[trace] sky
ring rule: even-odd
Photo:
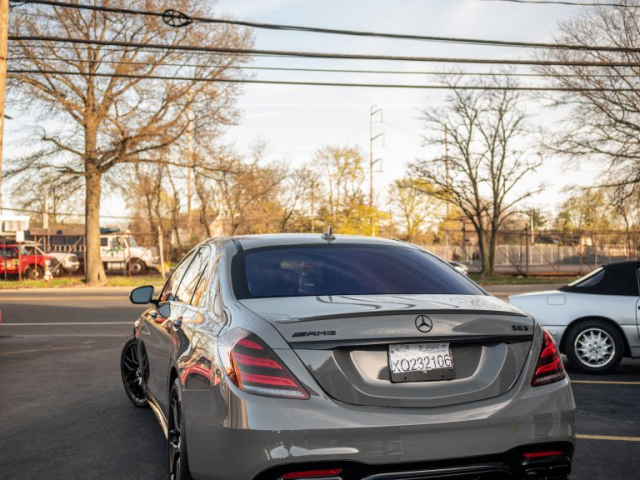
[[[241,152],[248,152],[258,140],[267,143],[269,159],[288,159],[294,165],[311,159],[318,148],[327,144],[358,145],[367,159],[369,154],[369,114],[372,104],[382,109],[383,118],[375,116],[374,135],[384,132],[384,140],[374,142],[374,157],[382,159],[382,170],[376,174],[376,190],[383,193],[392,180],[403,175],[407,163],[417,158],[428,158],[429,152],[422,144],[423,127],[418,108],[443,102],[447,93],[429,91],[247,85],[238,104],[243,113],[240,125],[229,128],[226,138]],[[326,0],[319,2],[296,0],[219,0],[216,10],[243,20],[319,27],[415,34],[540,42],[552,41],[558,23],[578,13],[579,8],[548,5],[533,5],[473,0],[398,0],[394,2],[375,0]],[[350,53],[485,58],[528,58],[532,51],[518,48],[484,47],[452,44],[256,30],[256,48]],[[529,201],[551,211],[566,196],[563,191],[568,184],[591,182],[596,172],[587,166],[578,171],[572,166],[570,175],[562,159],[549,159],[546,165],[528,180],[530,185],[546,184],[545,192]],[[387,69],[409,71],[431,71],[448,67],[440,64],[303,59],[261,58],[254,61],[255,66],[313,67],[355,69]],[[310,81],[316,80],[379,83],[434,83],[428,75],[384,75],[260,72],[258,78]],[[535,101],[528,108],[534,125],[551,125],[564,113],[539,108]],[[485,70],[489,67],[476,67],[476,71]]]
[[[311,160],[315,151],[324,145],[347,145],[359,147],[366,159],[369,155],[369,128],[370,110],[373,105],[382,110],[382,116],[376,115],[373,127],[374,135],[385,134],[374,145],[374,157],[383,159],[374,178],[381,203],[390,182],[404,174],[406,164],[418,158],[428,158],[430,153],[422,144],[423,127],[418,108],[443,102],[447,93],[420,90],[331,87],[245,85],[238,106],[242,114],[238,125],[229,127],[222,141],[234,146],[239,152],[248,154],[256,143],[264,141],[268,160],[286,160],[295,165]],[[377,0],[218,0],[207,16],[227,15],[241,20],[343,29],[539,42],[552,41],[558,22],[579,12],[577,7],[519,4],[473,0],[397,0],[393,2]],[[290,32],[255,30],[255,48],[322,52],[482,58],[527,58],[532,52],[517,48],[504,48]],[[561,159],[549,159],[546,165],[528,180],[530,187],[546,182],[545,194],[532,198],[529,202],[552,212],[565,195],[562,190],[570,183],[589,184],[597,172],[588,167],[578,170],[573,165],[570,174]],[[254,60],[253,66],[358,69],[386,69],[408,71],[431,71],[447,68],[442,64],[263,57]],[[427,75],[372,75],[345,73],[269,72],[260,71],[255,77],[261,79],[310,81],[426,84],[435,82]],[[563,113],[541,109],[535,101],[526,105],[535,125],[552,125]],[[127,211],[121,198],[106,196],[100,212],[104,215],[121,215]],[[19,138],[20,121],[7,122],[8,138]],[[475,67],[476,71],[486,71],[490,67]]]

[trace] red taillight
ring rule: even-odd
[[[559,381],[565,378],[566,374],[560,354],[554,339],[545,328],[544,333],[542,349],[538,360],[531,384],[535,387],[550,384]]]
[[[221,337],[219,344],[219,352],[229,378],[237,387],[246,392],[261,395],[297,399],[308,399],[309,395],[298,381],[271,348],[270,348],[256,335],[243,329],[234,329]]]
[[[544,458],[558,456],[562,455],[566,455],[565,452],[561,451],[541,451],[537,452],[530,452],[524,453],[522,454],[524,458],[531,459]]]
[[[294,472],[283,475],[279,477],[279,480],[309,479],[313,479],[314,478],[318,479],[330,477],[334,477],[342,472],[342,469],[328,469],[326,470],[318,470],[308,471]]]
[[[238,344],[245,347],[256,350],[263,350],[263,347],[259,344],[255,342],[245,338],[238,340]]]
[[[273,360],[266,358],[261,358],[243,354],[239,353],[234,353],[233,356],[234,361],[241,364],[246,365],[262,367],[275,369],[282,370],[282,366],[277,362]]]

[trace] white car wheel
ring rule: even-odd
[[[615,369],[622,359],[624,352],[624,341],[619,332],[611,325],[604,321],[595,319],[581,322],[573,327],[568,334],[566,353],[570,362],[576,369],[586,373],[607,373]]]
[[[592,328],[581,332],[574,342],[574,348],[580,361],[588,367],[604,367],[614,359],[616,350],[614,341],[608,333],[601,329],[596,328]]]

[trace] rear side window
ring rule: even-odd
[[[567,286],[572,287],[578,289],[584,289],[596,286],[601,283],[605,276],[605,271],[601,268],[592,272]]]
[[[201,248],[197,251],[193,260],[184,275],[176,292],[176,300],[185,303],[190,303],[206,268],[208,265],[210,254],[210,249],[206,246]]]
[[[348,295],[411,294],[435,294],[486,295],[479,287],[445,263],[428,254],[412,248],[387,246],[328,245],[316,246],[275,247],[243,251],[234,257],[232,265],[232,277],[235,295],[239,299],[277,297]]]
[[[176,301],[177,297],[176,296],[178,287],[183,276],[186,270],[194,258],[195,252],[191,252],[185,257],[171,274],[160,295],[160,301],[165,302]]]

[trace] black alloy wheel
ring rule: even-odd
[[[182,397],[179,380],[176,379],[171,388],[168,432],[168,448],[169,476],[170,480],[191,480],[192,478],[189,472],[188,461],[186,447],[186,440],[183,422]]]
[[[137,407],[143,408],[148,406],[144,393],[142,384],[143,378],[143,368],[140,363],[136,340],[132,337],[124,344],[121,355],[121,370],[123,382],[126,394],[132,403]]]

